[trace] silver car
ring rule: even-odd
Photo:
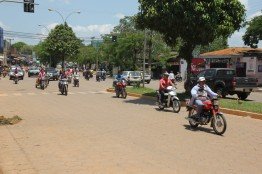
[[[142,79],[141,72],[139,71],[123,71],[123,72],[122,74],[128,85],[133,84],[140,84]]]
[[[147,72],[146,71],[144,75],[145,77],[145,81],[148,85],[150,83],[151,79],[151,74]],[[141,81],[143,81],[143,71],[141,71],[141,75],[142,79]]]

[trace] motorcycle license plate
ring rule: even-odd
[[[219,101],[218,100],[214,100],[214,101],[213,105],[217,105],[218,106],[219,105]]]

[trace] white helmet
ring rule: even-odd
[[[206,80],[205,77],[199,77],[198,82],[201,82]]]

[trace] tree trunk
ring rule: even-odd
[[[149,39],[148,44],[148,55],[149,53],[148,58],[148,70],[150,74],[151,72],[152,67],[151,69],[152,65],[151,67],[152,64],[152,34],[153,34],[151,30]]]
[[[191,74],[191,67],[192,57],[193,59],[192,53],[195,47],[195,45],[187,42],[180,48],[179,55],[180,56],[178,57],[183,58],[187,61],[187,74],[186,72],[187,77],[185,78],[188,78]]]

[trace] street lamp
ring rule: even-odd
[[[38,24],[38,26],[43,27],[48,31],[49,34],[50,30],[44,25]]]
[[[82,12],[78,11],[74,11],[67,15],[65,19],[62,14],[58,11],[54,9],[48,9],[51,13],[52,11],[58,13],[62,19],[65,24],[66,22],[70,15],[71,17],[71,15],[76,13],[79,14]]]

